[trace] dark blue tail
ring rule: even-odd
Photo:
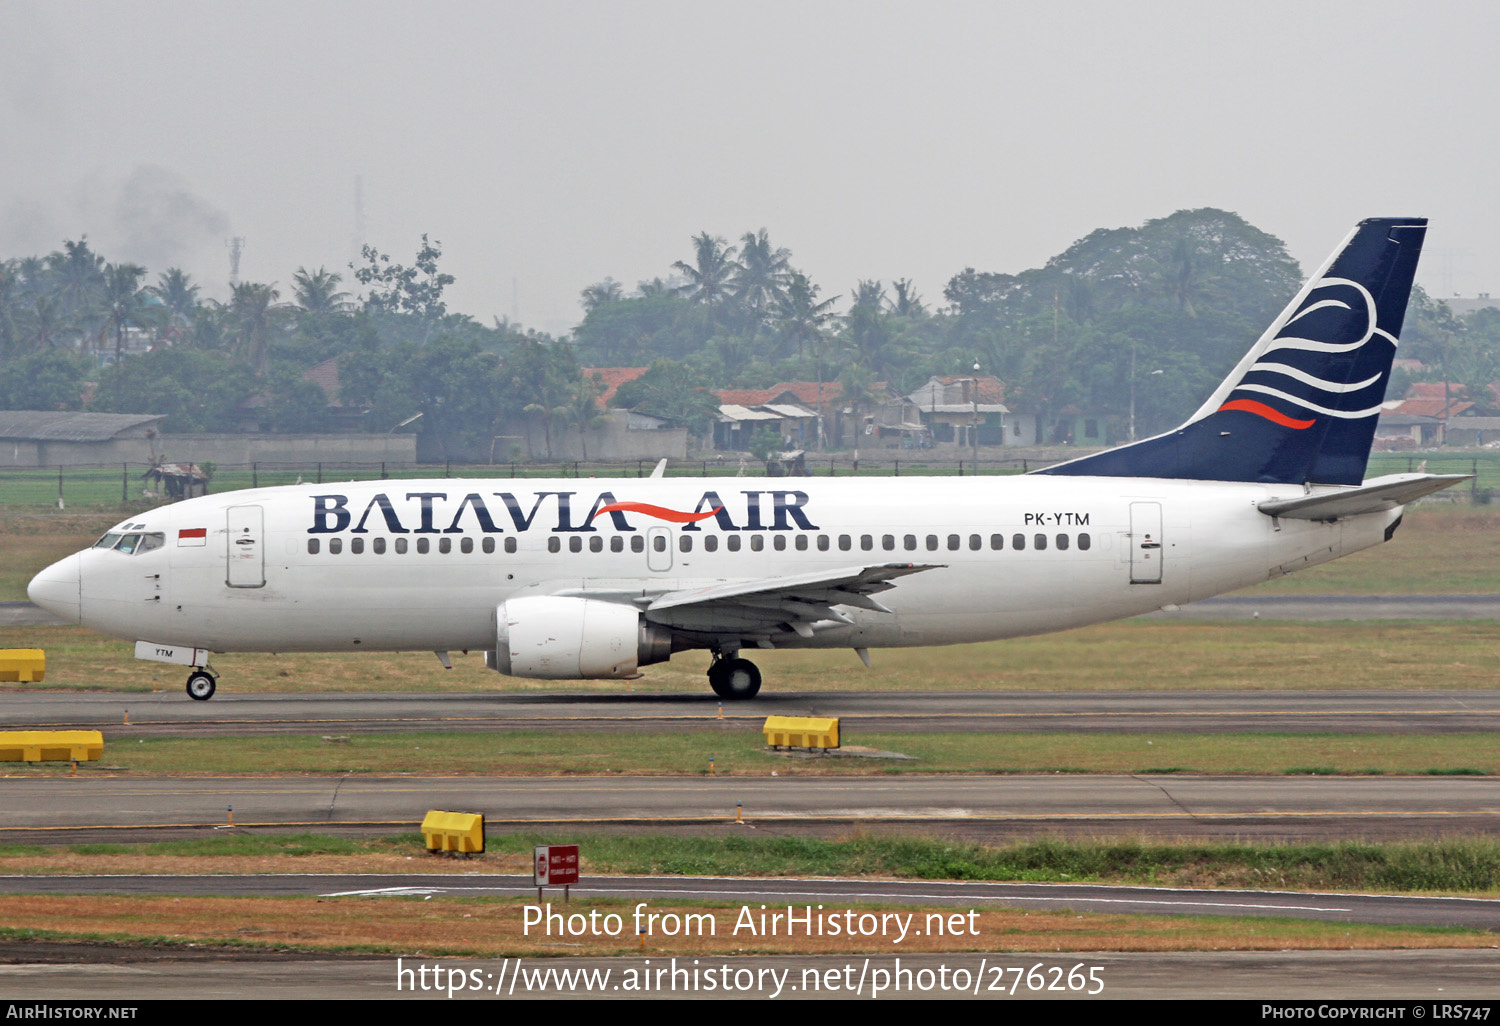
[[[1388,381],[1427,224],[1426,218],[1381,218],[1362,221],[1323,267],[1308,283],[1203,406],[1181,427],[1162,435],[1037,471],[1044,474],[1353,485],[1363,481],[1373,435]]]

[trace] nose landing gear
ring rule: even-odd
[[[205,701],[213,697],[216,690],[217,677],[203,668],[197,668],[189,677],[186,684],[187,694],[194,700]]]
[[[709,682],[714,692],[722,698],[730,700],[747,700],[755,697],[761,686],[761,673],[753,662],[736,656],[716,659],[711,665],[708,671]]]

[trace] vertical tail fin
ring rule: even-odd
[[[1204,404],[1184,425],[1168,433],[1038,471],[1047,474],[1358,485],[1363,479],[1380,407],[1383,401],[1426,228],[1426,218],[1379,218],[1361,221]]]

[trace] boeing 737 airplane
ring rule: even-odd
[[[208,700],[217,688],[209,653],[430,649],[448,666],[450,650],[484,650],[488,667],[511,676],[546,679],[625,679],[683,649],[710,650],[709,684],[724,699],[751,699],[762,680],[746,649],[851,648],[867,663],[869,648],[964,643],[1062,630],[1191,602],[1324,562],[1392,539],[1407,503],[1465,478],[1408,473],[1363,480],[1426,226],[1425,218],[1381,218],[1358,224],[1198,411],[1175,431],[1021,476],[929,479],[828,479],[390,480],[266,488],[191,499],[129,517],[88,549],[48,566],[28,586],[32,601],[66,620],[136,643],[136,657],[191,666],[187,691]]]

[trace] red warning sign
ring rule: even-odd
[[[536,846],[534,850],[534,886],[563,886],[579,883],[579,845],[551,845],[549,846]]]

